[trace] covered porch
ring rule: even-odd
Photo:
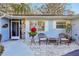
[[[71,21],[76,18],[76,16],[52,16],[52,15],[50,15],[48,16],[48,15],[7,16],[2,19],[5,19],[4,21],[6,20],[7,21],[8,27],[7,27],[7,30],[4,30],[4,31],[9,31],[7,33],[5,33],[3,35],[8,33],[8,35],[6,35],[8,38],[5,38],[5,36],[2,37],[4,38],[3,41],[6,39],[8,40],[8,39],[26,39],[26,40],[29,40],[29,34],[28,33],[30,31],[30,21],[39,21],[39,20],[42,21],[43,19],[44,23],[45,23],[45,26],[44,26],[44,31],[38,31],[38,33],[45,33],[48,37],[58,37],[58,34],[62,32],[65,32],[65,29],[56,29],[56,21],[64,21],[64,22],[68,22],[71,23]],[[13,32],[14,28],[17,28],[15,29],[15,33]],[[1,30],[1,33],[3,30]],[[38,37],[35,38],[38,39]],[[6,29],[5,27],[4,29]],[[7,18],[7,19],[6,19]],[[1,22],[2,23],[2,22]],[[6,24],[6,23],[5,23]],[[71,35],[72,35],[72,34]]]

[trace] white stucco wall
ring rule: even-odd
[[[79,19],[76,19],[72,20],[71,24],[72,22],[72,33],[73,39],[74,37],[77,41],[79,38]]]
[[[63,32],[64,33],[65,33],[65,29],[60,29],[56,28],[56,21],[59,21],[57,20],[49,20],[49,24],[47,25],[49,25],[48,29],[49,27],[48,34],[47,32],[48,37],[55,37],[55,38],[59,37],[59,33]]]
[[[0,19],[0,32],[2,35],[2,41],[5,41],[9,39],[9,20],[7,19]],[[2,28],[2,27],[4,24],[8,24],[8,27],[6,28]]]
[[[69,23],[69,20],[57,20],[51,19],[53,20],[45,20],[45,31],[41,31],[44,33],[49,37],[53,37],[58,38],[59,37],[59,33],[63,33],[61,32],[65,33],[67,31],[64,29],[57,29],[56,26],[56,21],[68,21]],[[30,38],[28,33],[29,31],[30,25],[29,20],[26,20],[26,30],[25,28],[26,32],[25,30],[26,34],[25,35],[27,40],[31,39]],[[37,39],[39,37],[36,36],[35,38]],[[36,20],[37,20],[37,19],[36,18]],[[33,20],[32,19],[32,21],[33,21]],[[39,33],[39,32],[38,31],[38,33]]]

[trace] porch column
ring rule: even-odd
[[[26,18],[23,18],[21,21],[21,38],[24,39],[25,39],[25,26]]]

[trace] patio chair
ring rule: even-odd
[[[68,36],[64,33],[60,33],[59,35],[60,43],[61,45],[62,42],[66,44],[66,42],[69,46],[69,40]]]
[[[38,35],[39,40],[39,44],[40,46],[41,41],[45,41],[47,46],[48,40],[47,36],[43,33],[39,33]]]

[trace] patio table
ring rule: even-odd
[[[57,38],[49,37],[48,39],[48,43],[53,42],[55,42],[58,46],[59,40],[59,38]]]

